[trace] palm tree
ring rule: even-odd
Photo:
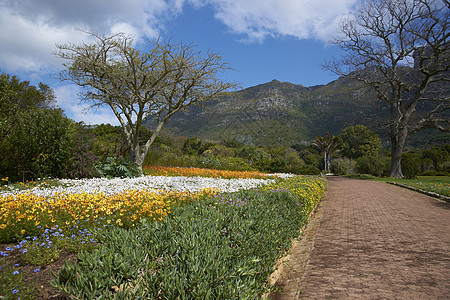
[[[330,172],[331,157],[333,154],[341,149],[343,145],[342,139],[338,136],[330,135],[330,133],[326,133],[328,134],[324,137],[322,137],[318,136],[313,142],[313,144],[317,146],[320,150],[324,152],[324,160],[325,172]]]

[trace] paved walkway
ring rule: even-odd
[[[442,203],[430,197],[398,187],[379,182],[330,177],[325,195],[303,238],[295,244],[288,262],[283,267],[276,284],[283,288],[283,292],[270,294],[270,299],[450,299],[450,204]]]

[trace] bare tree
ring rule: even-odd
[[[167,121],[177,112],[191,105],[210,100],[231,89],[236,87],[236,83],[228,83],[216,78],[217,73],[230,68],[218,54],[209,52],[205,55],[200,52],[194,50],[194,44],[181,44],[162,43],[158,40],[146,42],[147,52],[141,52],[133,47],[133,39],[123,34],[117,34],[110,36],[101,36],[93,33],[89,33],[95,41],[89,44],[84,43],[80,45],[71,44],[58,44],[55,55],[68,61],[60,75],[60,79],[70,81],[82,87],[81,100],[91,101],[92,107],[105,105],[110,107],[122,126],[130,151],[130,159],[135,162],[142,172],[142,165],[149,148]],[[156,120],[156,127],[148,141],[141,146],[139,142],[139,135],[144,121],[151,116]]]
[[[436,0],[371,0],[366,2],[355,17],[344,21],[340,29],[342,35],[333,42],[347,53],[340,59],[327,64],[326,68],[338,74],[359,80],[375,91],[380,100],[390,108],[390,119],[387,127],[391,140],[391,166],[390,177],[402,178],[401,159],[406,139],[408,135],[427,127],[434,127],[444,131],[449,131],[448,111],[449,107],[449,26],[449,14],[448,1]]]

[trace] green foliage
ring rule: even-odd
[[[339,158],[334,160],[333,160],[331,164],[331,171],[333,174],[340,175],[351,175],[355,174],[356,166],[356,161],[348,158]]]
[[[379,137],[374,133],[369,130],[366,126],[362,125],[353,125],[344,129],[341,134],[342,139],[344,143],[341,153],[345,156],[352,159],[356,159],[363,156],[378,156],[381,148],[381,141]]]
[[[209,149],[204,151],[203,154],[207,156],[220,157],[234,157],[234,150],[227,147],[223,145],[214,145],[209,148]]]
[[[258,148],[253,146],[245,145],[237,149],[235,149],[236,155],[246,161],[257,169],[262,171],[271,169],[269,167],[271,163],[272,157],[269,153],[262,148]]]
[[[419,170],[420,159],[420,155],[416,153],[403,153],[401,162],[402,170],[404,177],[408,179],[412,179],[416,178],[419,173],[420,169]]]
[[[208,148],[203,142],[200,138],[196,137],[192,138],[188,138],[185,142],[182,148],[183,153],[190,155],[199,155],[203,153]]]
[[[18,180],[26,172],[27,176],[37,177],[48,175],[57,176],[61,173],[58,167],[66,161],[68,154],[66,148],[70,138],[68,132],[71,121],[65,118],[61,110],[50,108],[54,101],[53,91],[47,85],[40,83],[38,88],[32,85],[27,81],[21,81],[16,77],[1,73],[0,79],[0,176],[8,176],[13,181]]]
[[[315,191],[311,199],[297,199],[288,191],[247,191],[204,199],[203,201],[174,209],[171,217],[155,223],[144,222],[134,230],[115,228],[94,236],[99,242],[99,247],[90,253],[81,252],[76,262],[66,262],[53,284],[70,295],[82,299],[94,299],[100,297],[124,299],[129,298],[198,299],[259,299],[259,295],[270,290],[266,280],[272,272],[275,261],[290,247],[290,239],[296,236],[307,219],[307,214],[302,214],[304,202],[309,208],[309,202],[313,203],[319,199],[323,191],[323,186],[317,183],[310,187]]]
[[[144,165],[153,165],[177,167],[190,167],[209,168],[222,170],[241,171],[251,171],[255,170],[254,166],[249,164],[239,157],[216,157],[205,155],[207,156],[189,155],[180,155],[175,152],[167,152],[159,150],[150,150],[147,155]]]
[[[324,154],[324,168],[325,172],[326,172],[330,171],[331,159],[332,155],[337,152],[340,151],[343,146],[343,142],[341,137],[332,135],[328,132],[327,135],[323,137],[322,136],[318,136],[313,142],[313,144],[319,148]]]
[[[61,177],[63,175],[63,167],[66,165],[69,158],[69,146],[71,141],[70,128],[73,122],[64,116],[62,110],[58,109],[31,109],[16,116],[14,127],[10,131],[8,137],[2,141],[0,158],[2,169],[6,174],[5,176],[14,176],[16,180],[22,177],[22,173],[28,176],[32,174],[32,178],[50,176]]]
[[[81,123],[78,123],[73,126],[71,137],[71,143],[69,147],[69,160],[65,170],[64,169],[65,177],[72,178],[90,178],[99,176],[96,165],[99,159],[94,153],[95,149],[94,147],[95,141],[94,135]]]
[[[98,174],[102,177],[135,177],[140,175],[140,171],[135,163],[126,157],[121,155],[114,156],[108,156],[99,163],[96,166]]]
[[[298,171],[298,174],[309,175],[318,175],[322,172],[316,167],[311,165],[303,165],[305,166],[301,166]]]
[[[247,146],[243,143],[239,142],[235,140],[228,139],[221,142],[221,144],[229,148],[234,148],[236,149],[241,148]]]
[[[39,88],[30,85],[29,81],[20,81],[17,77],[2,73],[0,76],[0,140],[6,137],[14,126],[16,116],[24,111],[32,109],[38,109],[49,108],[54,102],[54,95],[52,90],[46,85],[42,83],[39,83]]]
[[[95,137],[93,145],[94,147],[94,152],[98,157],[105,153],[113,151],[116,145],[124,143],[125,139],[124,135],[123,130],[120,126],[113,126],[109,124],[101,124],[89,128],[85,128],[88,132],[92,133]]]
[[[24,274],[14,270],[13,266],[6,265],[3,258],[0,258],[0,299],[12,300],[23,299],[29,300],[35,299],[38,292],[32,285],[26,283],[24,278]]]
[[[356,160],[356,172],[362,174],[368,174],[374,176],[379,177],[384,174],[388,173],[389,167],[389,160],[383,157],[371,156],[362,156]]]
[[[450,161],[450,144],[448,144],[442,147],[434,147],[429,149],[422,152],[421,158],[424,159],[428,159],[432,160],[434,168],[437,171],[444,171],[445,169],[445,163],[449,161]]]
[[[198,138],[188,138],[184,139],[181,146],[177,146],[179,143],[168,141],[166,137],[163,143],[156,144],[149,150],[143,165],[155,165],[177,167],[190,167],[211,168],[224,170],[245,171],[282,172],[300,174],[321,174],[317,167],[321,156],[317,150],[308,145],[301,153],[297,148],[283,147],[270,147],[260,148],[236,142],[228,141],[226,144],[237,148],[228,147],[222,144],[217,144],[205,143]],[[313,164],[305,164],[304,157]]]

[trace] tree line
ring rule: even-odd
[[[116,172],[127,173],[134,166],[140,174],[149,150],[165,125],[173,115],[189,106],[216,99],[238,86],[234,83],[219,80],[217,74],[231,68],[218,53],[197,51],[194,44],[175,44],[158,40],[145,42],[145,52],[136,48],[132,37],[121,33],[108,36],[87,32],[92,42],[79,44],[57,44],[54,54],[66,61],[59,79],[74,83],[81,87],[81,99],[90,102],[92,107],[105,106],[110,108],[119,122],[125,139],[116,158],[104,158],[105,167],[97,171],[101,174]],[[444,131],[450,131],[448,114],[450,103],[448,91],[450,47],[448,25],[450,19],[448,1],[434,0],[372,0],[364,3],[355,17],[344,21],[340,29],[340,35],[333,42],[346,52],[343,57],[326,64],[326,68],[340,75],[358,80],[377,94],[381,104],[390,109],[390,119],[386,127],[390,137],[390,177],[403,177],[402,160],[408,135],[425,128],[434,127]],[[43,174],[67,175],[74,168],[93,158],[80,152],[70,153],[78,148],[71,144],[87,137],[77,137],[75,126],[63,115],[61,110],[53,106],[54,96],[50,88],[43,83],[37,88],[8,75],[2,75],[1,108],[2,119],[0,126],[2,158],[0,162],[1,170],[24,176],[26,172],[39,176]],[[324,151],[324,168],[328,171],[331,167],[330,151],[338,149],[339,138],[330,144],[329,136],[316,140],[316,145]],[[152,116],[157,125],[146,136],[143,121]],[[295,152],[285,149],[288,153],[270,154],[274,157],[286,156],[295,161]],[[265,165],[265,169],[277,170],[277,162],[281,166],[287,160],[270,161],[270,168]],[[127,157],[133,164],[128,164],[125,160],[118,164],[119,157]],[[417,107],[425,108],[426,114],[417,114]],[[45,140],[44,134],[52,136],[51,140]],[[335,149],[326,149],[333,144]]]
[[[27,81],[21,81],[15,76],[0,74],[0,177],[12,181],[33,180],[46,177],[69,178],[88,178],[102,176],[135,176],[140,174],[140,170],[130,157],[130,148],[122,127],[105,124],[91,126],[76,122],[66,117],[61,109],[56,106],[53,92],[45,83],[34,86]],[[309,145],[297,144],[287,147],[259,147],[245,144],[232,140],[227,140],[216,142],[204,141],[196,137],[171,136],[167,133],[156,136],[143,161],[144,167],[152,165],[198,167],[234,170],[250,170],[275,173],[282,172],[301,174],[319,174],[323,171],[343,175],[363,173],[379,176],[389,176],[390,159],[388,153],[389,149],[383,148],[379,137],[364,125],[353,125],[344,129],[340,135],[319,137]],[[403,154],[402,168],[408,178],[419,174],[438,175],[448,175],[450,171],[449,145],[439,147],[435,146],[429,149],[417,149]],[[136,141],[140,145],[145,144],[155,133],[143,126]],[[334,143],[330,149],[327,143]]]

